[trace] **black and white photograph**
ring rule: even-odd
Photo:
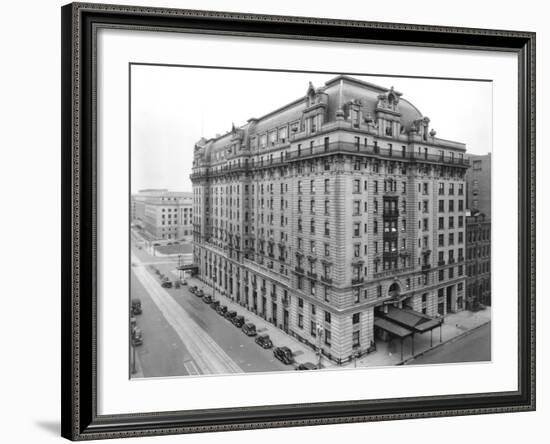
[[[491,362],[491,171],[493,148],[493,83],[488,79],[432,78],[351,73],[307,72],[226,67],[132,63],[129,69],[130,194],[129,199],[129,378],[179,377],[249,373],[349,369],[376,367]]]

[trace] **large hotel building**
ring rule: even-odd
[[[194,257],[200,279],[314,348],[320,346],[324,355],[337,362],[344,362],[363,353],[380,337],[399,331],[401,321],[411,329],[416,322],[433,327],[448,313],[465,308],[464,244],[465,240],[465,172],[468,166],[463,143],[437,138],[429,120],[399,92],[345,76],[338,76],[317,89],[310,83],[304,96],[262,117],[249,119],[247,123],[218,138],[197,141],[194,150],[193,173],[193,201]]]

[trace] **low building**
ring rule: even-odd
[[[140,190],[137,194],[132,195],[131,204],[131,211],[132,223],[142,229],[145,235],[152,240],[190,240],[192,236],[193,196],[191,192],[176,192],[165,189],[149,189],[145,190]]]

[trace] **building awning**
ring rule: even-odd
[[[411,336],[414,332],[408,329],[382,318],[376,317],[374,321],[374,326],[379,328],[401,339]]]
[[[438,327],[442,324],[443,320],[442,318],[435,318],[410,309],[401,309],[393,307],[388,307],[388,313],[379,313],[380,318],[382,318],[412,331],[416,333],[423,333]]]

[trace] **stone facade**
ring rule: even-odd
[[[310,84],[304,97],[214,139],[201,139],[195,146],[192,178],[194,214],[194,260],[204,281],[313,347],[321,346],[324,354],[337,362],[346,362],[354,355],[364,353],[376,338],[373,323],[377,312],[386,310],[388,306],[406,307],[433,316],[463,309],[465,305],[464,239],[465,235],[465,172],[468,167],[464,144],[437,138],[427,119],[397,91],[339,75],[318,89]]]
[[[148,190],[142,190],[132,196],[131,201],[131,212],[132,222],[144,229],[148,236],[153,240],[165,241],[174,240],[191,240],[193,228],[192,224],[193,206],[193,194],[189,192],[175,192],[164,189],[150,189]]]

